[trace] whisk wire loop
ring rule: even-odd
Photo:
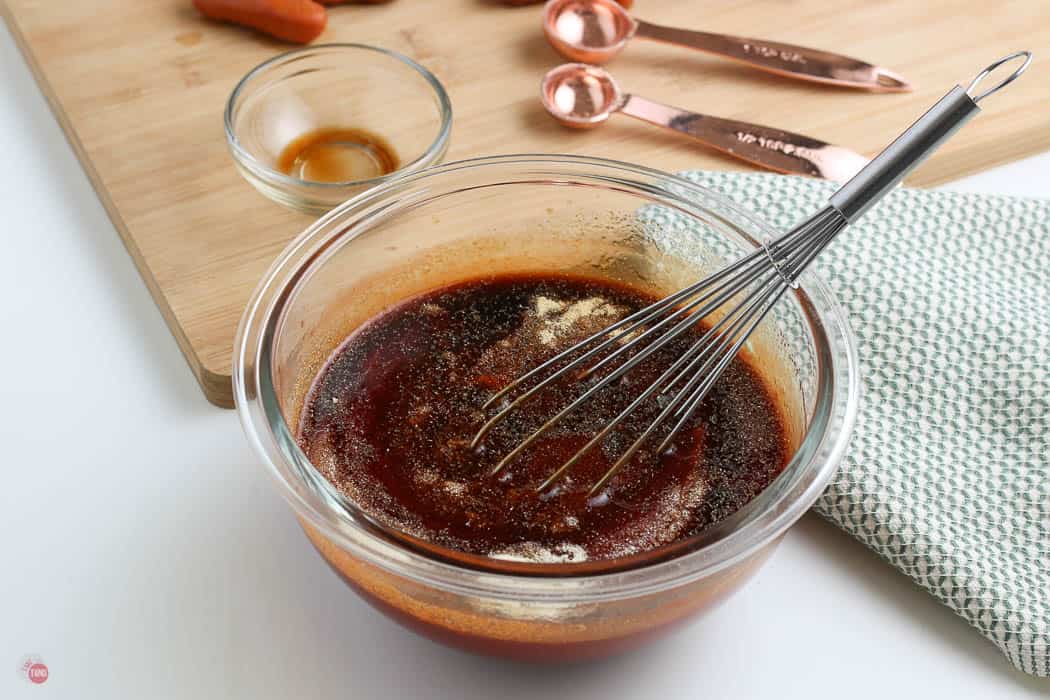
[[[1031,51],[1022,50],[1013,53],[999,59],[985,68],[974,78],[966,89],[966,93],[970,96],[974,103],[978,103],[987,97],[1003,88],[1015,80],[1027,70],[1033,59]],[[1020,58],[1024,58],[1022,65],[1001,81],[977,95],[973,94],[976,87],[990,74],[1003,65]]]

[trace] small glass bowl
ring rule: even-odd
[[[321,214],[356,194],[397,177],[439,163],[446,153],[452,122],[451,102],[444,88],[430,71],[402,54],[372,46],[351,43],[318,45],[281,54],[255,67],[236,85],[226,105],[224,121],[228,146],[240,173],[261,193],[280,204],[311,214]],[[319,182],[304,180],[278,171],[275,166],[283,149],[296,139],[313,130],[330,127],[359,129],[378,135],[391,146],[400,164],[398,169],[383,176],[344,182]]]
[[[349,333],[385,309],[424,292],[484,274],[548,272],[597,276],[666,294],[750,252],[776,231],[722,196],[677,177],[635,165],[578,156],[522,155],[482,158],[443,165],[387,183],[357,197],[320,219],[287,247],[261,281],[243,315],[233,357],[234,392],[239,415],[251,445],[294,510],[309,539],[332,568],[359,594],[393,619],[436,640],[482,653],[534,660],[567,660],[603,656],[636,646],[674,628],[739,589],[775,547],[787,529],[814,503],[839,465],[857,415],[860,383],[855,344],[844,312],[822,281],[809,271],[758,328],[747,346],[783,407],[793,457],[781,475],[745,508],[705,533],[625,561],[548,564],[489,561],[483,566],[453,553],[435,554],[413,547],[342,496],[310,462],[295,441],[296,425],[314,377]]]

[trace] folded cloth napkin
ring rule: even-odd
[[[847,310],[857,339],[864,390],[859,417],[846,458],[815,508],[818,513],[853,535],[977,628],[1023,672],[1050,677],[1050,200],[901,189],[892,192],[857,224],[840,235],[813,265]],[[683,177],[727,196],[783,231],[821,207],[836,187],[831,183],[779,175],[688,172]]]

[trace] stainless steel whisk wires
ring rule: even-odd
[[[552,427],[612,383],[751,285],[751,292],[703,334],[644,391],[538,488],[544,491],[657,391],[665,398],[686,379],[684,386],[665,404],[660,414],[591,490],[600,490],[673,411],[678,421],[657,451],[663,451],[683,426],[749,336],[796,277],[847,222],[831,207],[823,211],[822,225],[797,228],[729,266],[691,286],[633,314],[555,356],[523,375],[491,398],[483,408],[489,408],[519,386],[588,347],[585,353],[565,364],[505,406],[481,427],[472,444],[476,447],[495,426],[533,396],[615,344],[619,346],[586,369],[582,376],[589,376],[647,342],[651,342],[580,395],[504,456],[491,473],[497,474]]]
[[[795,287],[797,278],[841,231],[860,217],[979,110],[977,103],[1015,80],[1031,64],[1032,53],[1020,50],[989,65],[964,89],[956,86],[829,199],[827,206],[780,237],[762,242],[758,249],[692,285],[630,315],[565,350],[514,380],[485,403],[483,411],[503,401],[524,384],[539,378],[538,382],[506,403],[479,430],[470,446],[475,447],[505,418],[538,393],[572,372],[570,379],[584,380],[628,353],[635,353],[575,398],[504,456],[490,473],[496,475],[558,423],[659,350],[740,295],[742,299],[729,308],[633,401],[594,435],[584,446],[536,488],[545,492],[642,405],[655,396],[661,411],[590,489],[592,495],[600,491],[669,418],[676,421],[655,451],[659,454],[669,447],[747,340],[789,288]],[[1006,63],[1023,57],[1023,64],[1002,81],[974,97],[973,93],[986,76]]]

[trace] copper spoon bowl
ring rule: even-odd
[[[570,60],[595,64],[605,63],[615,57],[632,38],[645,38],[693,49],[735,60],[756,68],[786,77],[881,92],[911,91],[912,85],[901,76],[887,69],[846,56],[809,48],[776,42],[660,26],[633,17],[614,0],[549,0],[544,7],[543,27],[549,42],[561,54]]]
[[[603,123],[614,113],[618,112],[689,136],[713,148],[750,163],[779,172],[806,175],[841,182],[848,180],[870,160],[855,152],[806,136],[775,128],[686,111],[623,92],[610,73],[601,67],[575,63],[562,65],[548,72],[541,83],[541,99],[546,110],[558,121],[567,127],[580,129],[593,128]]]

